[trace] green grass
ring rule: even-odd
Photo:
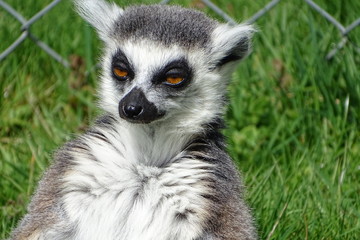
[[[247,191],[247,199],[254,211],[261,239],[360,239],[360,56],[352,44],[348,44],[330,61],[325,61],[325,55],[342,39],[337,30],[302,1],[284,1],[257,22],[259,31],[255,37],[253,53],[239,67],[229,88],[231,97],[230,106],[226,116],[229,128],[224,132],[228,137],[230,152],[242,172]],[[63,143],[84,130],[98,114],[95,102],[96,72],[84,77],[84,71],[91,69],[97,60],[100,44],[94,32],[73,12],[70,1],[64,1],[32,27],[33,33],[64,56],[80,62],[70,70],[63,67],[28,40],[0,64],[0,238],[5,238],[21,217],[39,179],[51,160],[51,153]],[[346,26],[359,17],[360,1],[333,1],[317,0],[316,2]],[[265,5],[266,0],[252,1],[239,0],[223,1],[214,1],[238,21],[243,21]],[[20,24],[0,8],[0,52],[20,35]],[[8,1],[28,19],[51,0],[37,1]],[[211,11],[204,9],[200,1],[174,1],[186,6],[197,6],[215,17]],[[360,26],[348,36],[354,44],[360,45]],[[150,0],[133,2],[154,3]]]

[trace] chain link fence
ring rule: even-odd
[[[26,19],[9,4],[2,0],[0,0],[0,6],[18,21],[22,24],[20,36],[0,54],[0,61],[4,60],[12,52],[23,43],[26,38],[31,40],[39,47],[45,51],[51,57],[62,64],[66,67],[70,66],[69,62],[48,45],[33,35],[30,29],[31,25],[40,20],[41,17],[49,12],[54,7],[63,0],[55,0],[53,1],[43,9],[29,19]],[[302,0],[319,14],[332,24],[333,24],[342,36],[342,40],[327,54],[326,59],[329,60],[333,58],[341,48],[350,42],[358,53],[360,53],[360,48],[349,40],[348,34],[360,25],[360,18],[357,19],[348,26],[344,26],[332,16],[319,6],[313,0]],[[202,0],[200,1],[230,24],[236,24],[236,21],[232,18],[224,11],[215,4],[209,0]],[[263,16],[269,11],[280,3],[281,0],[271,0],[266,5],[246,21],[249,23],[253,23]],[[162,0],[160,4],[166,4],[171,2],[171,0]]]

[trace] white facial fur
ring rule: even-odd
[[[105,50],[102,59],[103,70],[101,80],[100,107],[111,114],[116,115],[118,111],[118,106],[121,99],[135,87],[142,89],[147,99],[160,109],[165,111],[166,115],[158,121],[168,121],[173,129],[186,129],[190,132],[198,132],[203,124],[209,122],[223,113],[224,107],[224,98],[229,78],[237,62],[247,55],[250,46],[249,41],[255,29],[248,25],[231,26],[214,22],[214,29],[210,35],[210,41],[206,46],[188,47],[183,47],[181,43],[167,46],[162,43],[147,39],[135,39],[129,36],[129,40],[119,39],[114,31],[116,25],[122,25],[118,18],[124,14],[124,10],[115,5],[102,0],[77,0],[76,4],[80,13],[98,32],[105,44]],[[171,61],[182,57],[185,58],[193,71],[193,77],[191,83],[183,90],[179,91],[177,98],[168,98],[160,88],[151,84],[151,78],[155,71]],[[111,59],[118,49],[122,50],[135,69],[136,78],[123,92],[119,92],[111,75]],[[235,61],[231,61],[221,66],[216,65],[228,56],[236,57]]]
[[[166,111],[166,116],[158,121],[172,121],[172,126],[176,128],[188,128],[192,126],[198,129],[201,125],[210,121],[217,116],[222,113],[224,104],[223,99],[228,81],[228,79],[224,79],[219,69],[213,70],[209,70],[209,57],[203,49],[194,49],[187,51],[178,46],[165,47],[158,43],[152,42],[149,40],[142,40],[137,42],[133,42],[129,41],[121,44],[121,50],[125,53],[130,63],[134,66],[136,78],[131,81],[131,85],[126,88],[124,92],[119,92],[116,87],[116,81],[111,75],[111,61],[109,61],[118,48],[118,46],[108,46],[104,59],[104,68],[102,76],[101,91],[101,106],[108,112],[113,114],[118,112],[118,104],[123,97],[135,87],[142,89],[149,101],[153,103],[160,109]],[[151,81],[154,74],[168,63],[185,57],[193,71],[193,75],[190,84],[181,90],[173,89],[163,85],[154,85]],[[166,90],[171,92],[177,97],[167,98]]]

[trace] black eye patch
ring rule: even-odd
[[[128,60],[125,54],[119,49],[114,55],[112,59],[112,62],[110,72],[114,79],[119,79],[119,77],[114,70],[114,69],[118,69],[125,72],[126,70],[128,78],[129,79],[133,79],[135,76],[134,68]],[[120,79],[123,80],[125,79]]]
[[[153,83],[159,85],[163,85],[167,87],[174,88],[182,88],[188,85],[190,82],[192,78],[192,70],[185,58],[180,58],[182,59],[175,60],[169,63],[157,71],[152,80]]]

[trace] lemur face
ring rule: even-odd
[[[184,114],[185,111],[200,111],[199,107],[203,108],[203,101],[210,85],[211,76],[208,76],[207,83],[201,83],[202,76],[206,77],[208,73],[203,57],[204,53],[200,50],[188,51],[180,46],[164,46],[163,44],[149,40],[143,40],[136,42],[130,41],[123,42],[119,48],[108,55],[111,60],[108,65],[104,66],[105,75],[107,76],[104,83],[107,87],[111,85],[112,90],[111,97],[103,95],[103,99],[107,99],[107,106],[112,105],[111,102],[117,103],[117,109],[120,117],[132,123],[149,123],[161,119],[169,120],[176,115]],[[115,111],[115,104],[111,111]]]
[[[175,6],[159,5],[139,6],[121,9],[102,0],[82,1],[77,2],[80,12],[98,31],[105,44],[105,52],[102,59],[103,69],[100,95],[101,99],[101,107],[106,111],[113,114],[117,113],[120,118],[131,123],[149,124],[166,121],[177,126],[187,126],[206,122],[222,114],[227,84],[236,63],[246,55],[249,49],[249,43],[253,30],[250,26],[246,25],[231,26],[219,23],[209,18],[200,12]]]
[[[179,105],[189,93],[188,88],[192,84],[193,76],[193,69],[186,53],[178,47],[168,48],[153,41],[145,40],[138,42],[125,42],[115,52],[111,54],[111,65],[107,66],[108,70],[109,78],[111,78],[116,93],[119,97],[118,108],[119,116],[128,121],[134,123],[149,123],[168,116],[170,111],[174,111],[176,105]]]

